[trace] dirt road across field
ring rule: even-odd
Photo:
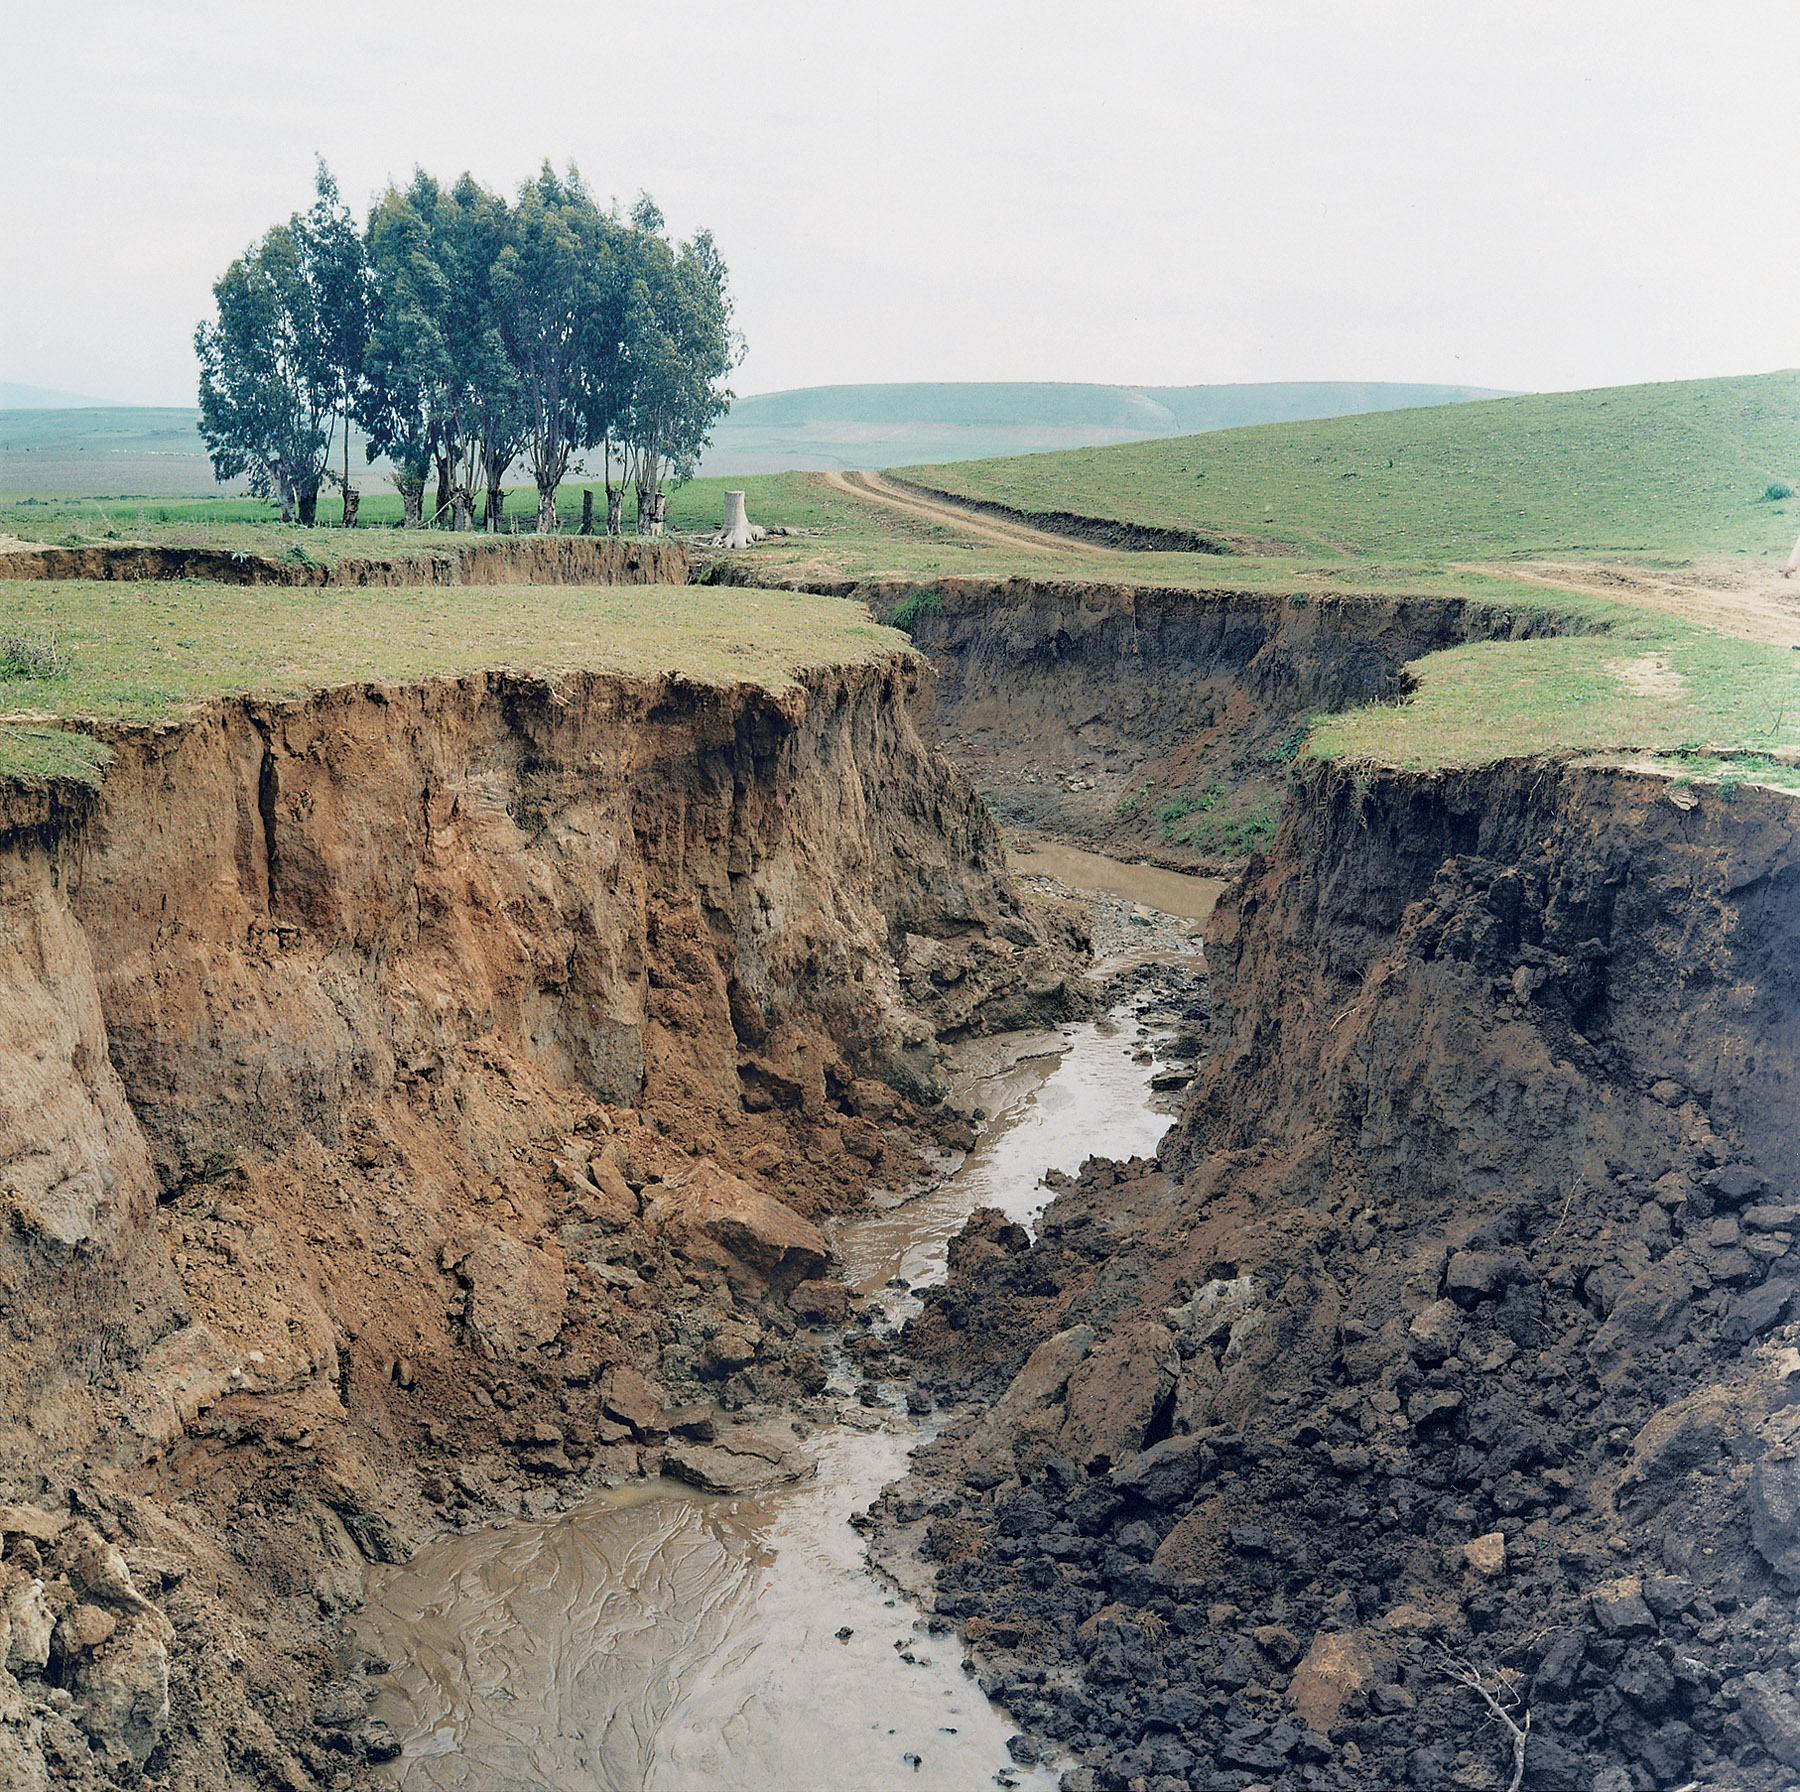
[[[1596,563],[1533,561],[1509,563],[1467,563],[1461,568],[1552,590],[1565,590],[1641,605],[1738,638],[1780,645],[1800,645],[1800,581],[1784,581],[1771,566],[1740,566],[1725,562],[1699,562],[1673,573]]]
[[[1105,555],[1109,550],[1097,544],[987,515],[950,501],[896,486],[876,471],[825,472],[824,483],[833,490],[944,526],[992,544],[1068,554]]]

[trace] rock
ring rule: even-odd
[[[1657,1629],[1655,1618],[1643,1597],[1640,1578],[1634,1574],[1600,1584],[1590,1592],[1590,1604],[1599,1627],[1608,1637],[1621,1638],[1655,1634]]]
[[[1766,1185],[1763,1178],[1744,1166],[1734,1165],[1715,1170],[1703,1180],[1719,1201],[1737,1207],[1763,1191]]]
[[[1587,1348],[1588,1359],[1605,1386],[1617,1386],[1632,1373],[1635,1361],[1647,1352],[1671,1348],[1680,1343],[1687,1332],[1690,1285],[1685,1273],[1663,1264],[1636,1278],[1615,1302],[1606,1321]]]
[[[662,1390],[638,1371],[623,1364],[605,1370],[600,1383],[600,1401],[604,1413],[629,1427],[640,1441],[656,1441],[665,1433],[662,1420],[664,1401]]]
[[[1740,1709],[1770,1755],[1791,1769],[1800,1769],[1800,1703],[1793,1694],[1782,1690],[1767,1676],[1758,1671],[1744,1675]]]
[[[1523,1786],[1530,1792],[1586,1792],[1591,1782],[1585,1759],[1570,1748],[1534,1729],[1528,1736],[1524,1769]]]
[[[965,1448],[965,1471],[972,1485],[995,1486],[1015,1470],[1015,1450],[1046,1449],[1065,1417],[1061,1405],[1071,1376],[1090,1351],[1096,1335],[1091,1327],[1078,1324],[1039,1342],[998,1401],[992,1406]]]
[[[35,1576],[13,1581],[6,1589],[5,1608],[12,1633],[4,1665],[15,1672],[41,1672],[49,1662],[55,1619],[47,1599],[44,1582]]]
[[[662,1423],[671,1436],[702,1442],[712,1442],[716,1439],[718,1414],[715,1408],[704,1403],[698,1403],[662,1414]]]
[[[1464,1563],[1469,1570],[1485,1579],[1495,1579],[1504,1573],[1506,1566],[1506,1539],[1503,1532],[1495,1531],[1473,1539],[1462,1547],[1461,1554]]]
[[[127,1564],[118,1549],[101,1538],[84,1522],[72,1543],[64,1541],[63,1558],[71,1582],[91,1598],[130,1612],[147,1610],[149,1603],[136,1589]]]
[[[666,1232],[687,1257],[727,1269],[746,1270],[776,1292],[785,1293],[804,1281],[817,1280],[828,1266],[830,1251],[822,1232],[787,1206],[720,1168],[711,1158],[702,1158],[660,1189],[657,1204]]]
[[[108,1641],[118,1627],[118,1619],[110,1612],[94,1604],[81,1602],[69,1607],[58,1621],[54,1637],[55,1651],[68,1659]]]
[[[851,1299],[849,1289],[842,1284],[828,1279],[809,1279],[798,1282],[788,1295],[788,1307],[803,1324],[844,1324],[849,1316]]]
[[[169,1720],[169,1675],[168,1646],[175,1634],[166,1617],[152,1608],[126,1617],[111,1636],[75,1674],[75,1688],[80,1700],[79,1721],[98,1751],[115,1761],[123,1755],[140,1770],[161,1741]]]
[[[1659,1619],[1670,1619],[1678,1616],[1692,1605],[1695,1595],[1692,1583],[1681,1576],[1657,1576],[1644,1580],[1642,1589],[1645,1602]]]
[[[48,1545],[55,1542],[72,1521],[68,1512],[54,1513],[23,1505],[0,1504],[0,1538],[25,1537],[40,1545]]]
[[[1199,1343],[1210,1344],[1228,1336],[1235,1322],[1259,1304],[1259,1296],[1254,1279],[1247,1275],[1230,1280],[1216,1279],[1207,1283],[1184,1304],[1167,1309],[1168,1320],[1177,1330],[1191,1336]]]
[[[1157,1321],[1129,1320],[1087,1354],[1069,1376],[1065,1402],[1066,1416],[1058,1437],[1058,1451],[1088,1469],[1103,1458],[1109,1464],[1142,1449],[1149,1426],[1174,1389],[1180,1364],[1168,1328]]]
[[[1464,1249],[1451,1255],[1444,1274],[1444,1292],[1456,1305],[1467,1308],[1481,1300],[1495,1297],[1513,1282],[1529,1278],[1529,1270],[1523,1260],[1514,1253]]]
[[[699,1372],[704,1378],[721,1379],[755,1361],[760,1340],[760,1328],[755,1330],[740,1321],[722,1325],[706,1343],[699,1359]]]
[[[1736,1247],[1741,1241],[1741,1230],[1738,1220],[1731,1216],[1721,1216],[1713,1221],[1708,1231],[1707,1242],[1710,1247],[1717,1248]]]
[[[1585,1656],[1587,1637],[1581,1629],[1567,1628],[1554,1632],[1532,1682],[1531,1697],[1533,1701],[1567,1698],[1574,1688],[1576,1678]]]
[[[1370,1468],[1373,1459],[1370,1451],[1360,1446],[1333,1447],[1330,1451],[1331,1466],[1336,1473],[1345,1476],[1353,1476],[1365,1472]]]
[[[1135,1455],[1129,1456],[1111,1471],[1110,1479],[1112,1486],[1137,1495],[1149,1504],[1165,1511],[1187,1503],[1217,1463],[1214,1453],[1199,1437],[1170,1437]]]
[[[1746,1207],[1739,1216],[1745,1227],[1757,1232],[1791,1231],[1800,1224],[1800,1207],[1760,1203]]]
[[[1463,1333],[1464,1325],[1460,1310],[1454,1301],[1446,1298],[1430,1303],[1412,1321],[1408,1334],[1413,1344],[1413,1354],[1428,1367],[1434,1367],[1454,1353]]]
[[[1377,1655],[1361,1633],[1354,1631],[1319,1631],[1295,1671],[1286,1694],[1288,1703],[1311,1731],[1328,1732],[1338,1721],[1345,1702],[1354,1695],[1364,1693],[1376,1679]]]
[[[1464,1405],[1464,1396],[1458,1391],[1427,1388],[1420,1391],[1409,1398],[1405,1408],[1408,1421],[1417,1430],[1447,1422]]]
[[[456,1264],[456,1273],[469,1291],[462,1325],[469,1344],[484,1356],[510,1362],[529,1360],[541,1346],[555,1339],[562,1329],[565,1297],[565,1268],[561,1255],[529,1247],[495,1228],[485,1226]]]
[[[1012,1760],[1021,1765],[1034,1765],[1042,1759],[1042,1748],[1036,1739],[1024,1734],[1016,1734],[1008,1738],[1006,1746]]]
[[[1754,1464],[1747,1490],[1752,1544],[1789,1591],[1800,1589],[1800,1459],[1775,1460],[1765,1456]]]
[[[1252,1633],[1255,1642],[1283,1672],[1292,1669],[1301,1658],[1303,1651],[1297,1639],[1286,1626],[1270,1624],[1255,1627]]]
[[[726,1426],[713,1444],[681,1440],[669,1444],[663,1455],[663,1473],[706,1491],[733,1495],[754,1492],[807,1480],[816,1473],[816,1462],[791,1448],[785,1440],[750,1426]]]
[[[1761,1336],[1784,1319],[1800,1286],[1791,1280],[1771,1278],[1760,1286],[1749,1290],[1734,1299],[1726,1314],[1720,1337],[1727,1344],[1742,1344]]]

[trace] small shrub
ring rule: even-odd
[[[909,632],[914,622],[921,616],[941,614],[943,599],[943,593],[940,587],[932,586],[913,593],[896,607],[892,619],[892,626]]]
[[[19,625],[0,634],[0,678],[46,680],[65,678],[70,670],[71,656],[69,649],[58,641],[53,626],[48,631]]]
[[[1763,502],[1777,502],[1786,500],[1795,496],[1793,487],[1784,482],[1774,481],[1767,485],[1762,496]]]
[[[1151,786],[1147,783],[1136,790],[1126,793],[1117,799],[1114,806],[1115,816],[1120,819],[1127,819],[1134,815],[1148,798]]]

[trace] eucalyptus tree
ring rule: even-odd
[[[359,244],[329,172],[319,165],[315,206],[272,229],[229,266],[213,288],[217,317],[198,326],[194,342],[200,365],[200,428],[218,478],[247,477],[253,491],[278,503],[283,517],[312,525],[336,430],[347,426],[361,376],[368,319],[365,276]]]
[[[509,239],[494,263],[492,284],[500,333],[518,379],[527,420],[524,453],[538,492],[538,530],[548,533],[556,528],[556,493],[576,454],[604,440],[616,398],[612,377],[617,358],[619,299],[619,222],[591,199],[574,167],[559,177],[546,161],[537,177],[522,188],[511,217]]]
[[[663,486],[670,477],[680,484],[692,476],[715,422],[728,410],[732,395],[721,383],[742,355],[741,341],[733,332],[727,272],[710,233],[703,230],[687,242],[672,244],[663,232],[663,216],[646,196],[634,208],[629,245],[630,281],[626,300],[623,355],[626,404],[623,428],[629,478],[636,488],[639,533],[661,534],[666,499]]]

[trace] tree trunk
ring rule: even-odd
[[[451,507],[453,518],[453,528],[455,532],[470,532],[474,528],[471,495],[465,488],[457,487],[451,494]]]
[[[315,526],[318,495],[318,485],[315,481],[309,486],[301,487],[297,495],[298,520],[301,526],[309,528]]]
[[[452,503],[449,454],[445,453],[436,456],[438,473],[436,509],[433,522],[440,525],[451,509]]]
[[[422,507],[423,480],[408,479],[399,484],[403,502],[403,529],[416,530],[423,528]]]
[[[649,534],[651,521],[651,500],[649,491],[643,483],[639,482],[635,486],[637,503],[636,520],[636,531],[640,538]]]
[[[624,493],[623,487],[614,488],[609,485],[607,489],[607,536],[616,538],[622,535],[622,508]]]
[[[358,489],[346,484],[343,496],[343,527],[347,530],[357,528],[360,503],[360,494]]]
[[[667,500],[666,493],[656,492],[652,499],[652,509],[650,535],[659,538],[663,535]]]
[[[584,536],[591,536],[594,532],[594,493],[590,487],[583,490],[582,518],[579,533]]]
[[[538,490],[538,533],[543,534],[554,533],[557,529],[557,520],[555,504],[557,487],[553,486],[546,487],[540,483]]]
[[[503,532],[504,492],[500,487],[488,487],[484,523],[487,530],[492,533]]]

